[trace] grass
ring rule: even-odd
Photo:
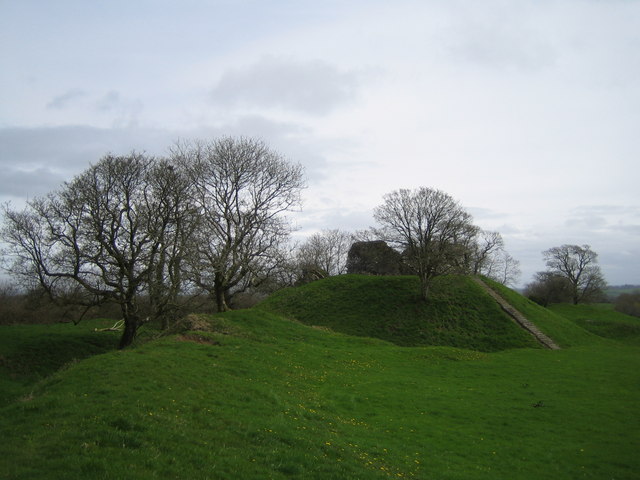
[[[589,304],[585,305],[555,304],[548,307],[551,311],[571,320],[584,329],[604,338],[614,339],[621,342],[632,345],[640,346],[640,319],[615,311],[612,304]]]
[[[604,343],[603,338],[581,327],[571,320],[559,313],[541,306],[512,290],[498,283],[486,278],[482,279],[488,284],[529,320],[533,322],[541,331],[550,337],[558,344],[562,347],[568,347],[600,344]]]
[[[640,465],[635,442],[640,434],[640,359],[638,348],[611,340],[585,342],[581,346],[555,351],[527,347],[490,353],[444,346],[403,347],[381,339],[351,336],[289,320],[264,308],[224,313],[210,318],[211,332],[194,332],[162,338],[124,351],[111,351],[78,361],[25,388],[27,394],[0,409],[0,477],[10,479],[159,479],[332,479],[437,478],[441,479],[636,478]],[[24,348],[39,337],[24,338]],[[73,325],[57,327],[72,334]]]
[[[56,324],[0,326],[0,406],[24,392],[24,387],[31,385],[55,372],[65,365],[115,348],[117,332],[102,332],[96,335],[95,328],[104,328],[113,324],[112,320],[93,320],[76,325],[60,323]]]
[[[442,345],[485,351],[492,351],[525,347],[538,348],[536,341],[513,322],[489,296],[468,277],[452,275],[437,278],[431,290],[429,299],[425,302],[419,297],[419,285],[417,277],[407,276],[390,277],[355,275],[343,275],[308,284],[302,287],[286,289],[276,293],[260,304],[257,308],[296,319],[308,325],[322,326],[351,335],[375,337],[402,346]]]

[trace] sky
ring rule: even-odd
[[[54,190],[108,153],[125,154],[135,150],[162,157],[177,140],[212,139],[228,135],[261,138],[284,157],[305,167],[308,186],[301,211],[291,215],[298,241],[322,229],[361,230],[375,225],[372,214],[385,194],[401,188],[429,187],[447,192],[471,213],[477,226],[501,233],[509,253],[521,262],[520,286],[530,282],[535,272],[545,270],[541,251],[564,244],[588,244],[599,256],[599,264],[609,284],[640,284],[640,3],[634,0],[325,0],[232,0],[92,0],[0,0],[0,201],[19,207],[29,200]]]

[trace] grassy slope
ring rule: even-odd
[[[489,279],[483,279],[488,284],[529,320],[533,322],[542,332],[549,336],[562,347],[600,344],[605,343],[602,338],[586,330],[575,323],[554,311],[543,307],[530,300],[518,293],[500,284]]]
[[[640,366],[637,348],[606,346],[579,347],[555,352],[538,349],[522,349],[490,354],[444,347],[403,348],[378,340],[346,336],[292,322],[259,310],[230,312],[213,319],[217,333],[200,333],[185,342],[174,336],[125,351],[106,353],[78,362],[38,384],[31,396],[1,409],[0,476],[7,479],[164,478],[189,479],[286,479],[439,478],[443,479],[634,478],[640,465],[633,439],[640,431],[640,412],[637,402]]]
[[[564,317],[571,320],[584,329],[602,337],[613,339],[632,345],[640,346],[640,319],[615,311],[612,304],[597,304],[583,305],[555,304],[548,307],[551,311]]]
[[[24,396],[0,409],[0,478],[14,479],[157,478],[194,479],[318,479],[439,478],[444,479],[635,478],[640,465],[634,441],[640,434],[640,357],[638,348],[588,334],[558,314],[548,317],[567,344],[582,345],[559,351],[526,348],[489,354],[447,347],[400,347],[378,339],[347,336],[286,319],[261,309],[224,313],[211,319],[213,332],[167,337],[124,351],[113,351],[76,362],[33,385],[22,385]],[[8,331],[15,340],[0,344],[0,354],[10,359],[41,341],[40,326]],[[69,345],[57,344],[69,359],[84,348],[74,341],[74,325],[57,326],[61,335],[70,335]],[[49,371],[49,360],[33,355],[31,370]],[[387,300],[386,296],[364,300],[351,296],[362,304]]]
[[[113,324],[112,320],[103,321],[96,320],[75,325],[69,324],[28,325],[0,326],[0,406],[24,391],[24,388],[50,375],[68,363],[111,350],[115,347],[118,333],[112,332],[103,332],[96,334],[93,328],[104,328]]]
[[[419,297],[418,277],[382,277],[358,275],[345,275],[311,283],[301,287],[286,289],[276,293],[257,307],[262,310],[278,313],[298,320],[309,325],[324,326],[346,334],[379,338],[402,346],[443,345],[485,351],[495,351],[511,348],[528,347],[537,348],[538,344],[530,336],[511,321],[494,301],[466,276],[449,276],[437,278],[427,302],[422,301]]]

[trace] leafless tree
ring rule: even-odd
[[[321,278],[328,276],[340,275],[346,273],[346,269],[347,255],[353,239],[352,235],[338,229],[332,229],[313,234],[299,247],[297,254],[297,262],[304,278],[306,274],[313,274],[314,277]]]
[[[422,187],[415,190],[401,189],[385,195],[383,204],[375,209],[374,218],[381,225],[380,236],[403,250],[407,264],[420,278],[422,298],[427,299],[432,280],[437,276],[455,271],[460,267],[462,257],[466,254],[470,236],[474,231],[471,217],[450,195],[438,190]]]
[[[472,244],[469,249],[470,259],[470,266],[469,273],[476,275],[485,274],[491,269],[495,254],[504,248],[504,242],[499,232],[488,231],[482,230],[478,228],[477,234],[473,239]]]
[[[554,247],[543,252],[543,257],[550,273],[565,278],[570,286],[571,301],[575,304],[591,301],[600,296],[606,285],[605,280],[597,263],[597,254],[587,245],[565,245]]]
[[[226,137],[206,143],[198,142],[176,144],[173,150],[173,158],[187,170],[192,187],[193,199],[198,210],[198,225],[191,237],[192,252],[190,256],[189,268],[190,276],[198,286],[214,296],[219,311],[228,310],[227,300],[234,290],[258,281],[273,265],[280,247],[290,234],[291,227],[282,214],[297,207],[300,202],[300,191],[304,188],[303,171],[300,165],[290,163],[260,140]]]
[[[467,270],[469,274],[476,275],[484,275],[504,285],[514,284],[518,279],[521,272],[519,268],[519,262],[506,251],[503,239],[499,232],[482,230],[478,228],[476,237],[472,237],[471,242],[467,250]]]
[[[140,295],[147,290],[153,291],[157,302],[162,302],[158,279],[172,268],[168,265],[175,260],[175,247],[168,230],[175,230],[177,212],[166,194],[153,159],[143,155],[134,153],[125,157],[107,156],[55,192],[30,202],[23,211],[17,211],[5,206],[2,237],[9,246],[13,261],[9,271],[27,283],[36,281],[54,300],[82,305],[87,309],[106,302],[119,304],[124,322],[124,329],[120,342],[120,348],[130,345],[144,319],[141,310]]]
[[[516,284],[521,275],[520,262],[503,249],[499,249],[490,255],[484,264],[480,273],[502,284],[507,286]]]
[[[168,327],[170,322],[177,319],[183,306],[180,296],[188,286],[188,280],[184,278],[186,259],[189,254],[190,240],[197,226],[198,219],[196,206],[192,199],[191,185],[185,171],[178,165],[164,159],[154,162],[149,179],[150,186],[155,202],[155,211],[154,236],[161,240],[157,253],[153,258],[149,269],[148,290],[150,309],[154,317],[161,320],[163,329]]]

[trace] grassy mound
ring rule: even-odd
[[[123,351],[113,351],[73,363],[30,388],[31,394],[0,409],[0,477],[14,480],[110,478],[236,479],[327,479],[440,478],[445,479],[634,478],[640,466],[634,440],[640,430],[639,387],[640,358],[637,347],[608,344],[562,350],[524,349],[487,353],[444,347],[399,347],[381,340],[350,336],[307,326],[258,309],[212,316],[210,332],[192,332],[161,339]]]
[[[532,322],[544,333],[550,337],[562,347],[569,347],[602,343],[602,338],[586,330],[579,325],[557,312],[539,305],[516,292],[498,283],[485,278],[484,281],[504,298],[515,308],[523,314],[528,320]]]
[[[492,298],[467,277],[452,275],[436,279],[429,298],[426,302],[420,298],[418,278],[411,276],[381,276],[343,275],[315,282],[299,287],[286,289],[276,293],[260,304],[257,308],[264,311],[274,312],[300,321],[308,325],[321,326],[346,334],[378,338],[398,345],[407,346],[439,345],[472,349],[480,351],[495,351],[514,348],[539,346],[531,336],[520,328],[506,315]]]
[[[640,319],[615,311],[612,304],[595,304],[585,305],[555,304],[548,307],[551,311],[564,317],[574,322],[582,328],[595,334],[601,337],[612,339],[632,345],[640,346]]]

